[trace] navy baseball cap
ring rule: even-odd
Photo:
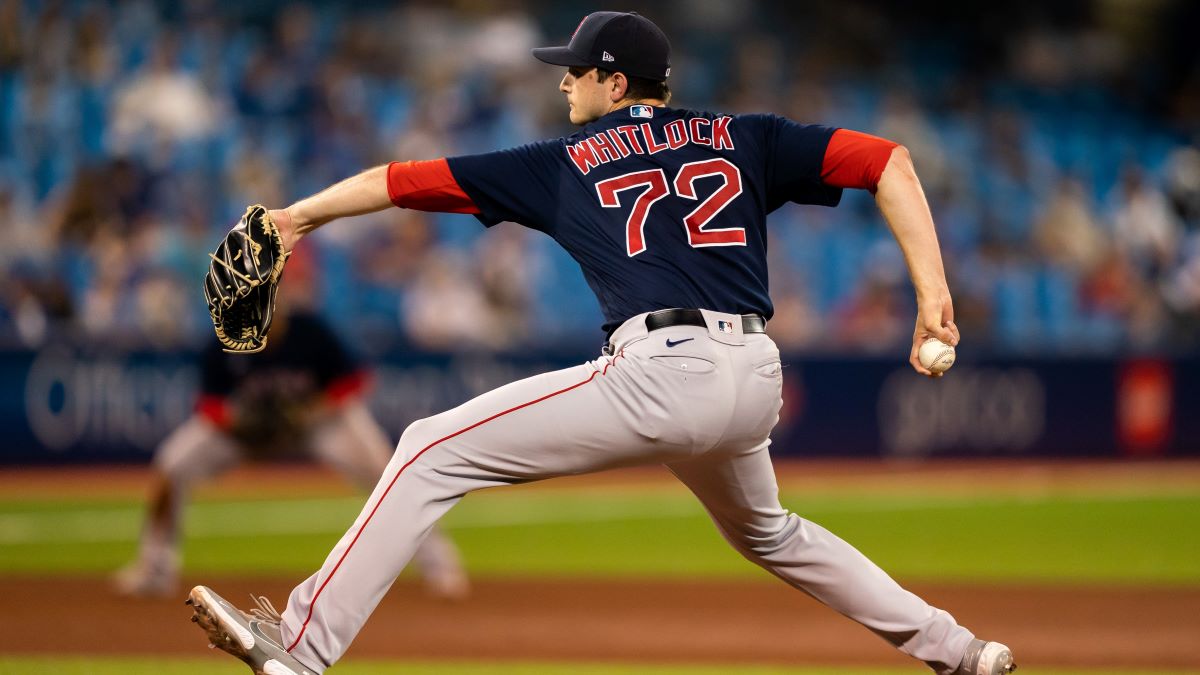
[[[593,66],[611,71],[619,71],[628,75],[662,82],[670,75],[670,44],[665,34],[650,20],[634,12],[617,12],[601,11],[589,14],[582,20],[566,46],[536,48],[532,50],[534,57],[549,64],[573,67]]]

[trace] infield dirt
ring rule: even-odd
[[[912,663],[867,631],[781,584],[765,581],[650,581],[477,579],[474,596],[464,603],[448,603],[426,597],[418,585],[399,582],[386,597],[346,658],[750,663],[901,666]],[[911,589],[952,612],[983,636],[1002,637],[1028,666],[1200,668],[1200,641],[1195,640],[1200,604],[1200,589],[1074,588],[1019,586],[979,587],[922,584]],[[0,594],[6,607],[22,610],[0,612],[0,653],[198,655],[206,645],[204,635],[189,622],[190,611],[183,604],[186,588],[173,600],[128,600],[112,596],[102,578],[7,578],[0,579]],[[248,593],[266,594],[282,606],[293,580],[209,578],[188,580],[206,583],[228,598],[248,605]]]

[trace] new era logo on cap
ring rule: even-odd
[[[602,55],[602,60],[605,62],[614,62],[615,58],[611,54],[606,51],[604,51]]]

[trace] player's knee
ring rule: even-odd
[[[194,472],[186,467],[174,466],[167,466],[163,467],[156,467],[151,480],[153,494],[176,495],[189,489],[198,479]]]
[[[791,545],[800,528],[801,520],[796,516],[789,514],[780,518],[772,519],[768,523],[751,526],[747,525],[737,531],[738,547],[743,555],[753,561],[763,558],[767,558]]]
[[[398,444],[397,451],[403,453],[417,452],[431,443],[435,442],[439,438],[436,434],[436,425],[432,418],[423,418],[410,423],[403,432]]]

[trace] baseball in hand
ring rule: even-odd
[[[940,373],[946,371],[954,364],[956,356],[954,347],[946,344],[935,338],[930,338],[921,345],[918,352],[918,359],[922,366],[934,373]]]

